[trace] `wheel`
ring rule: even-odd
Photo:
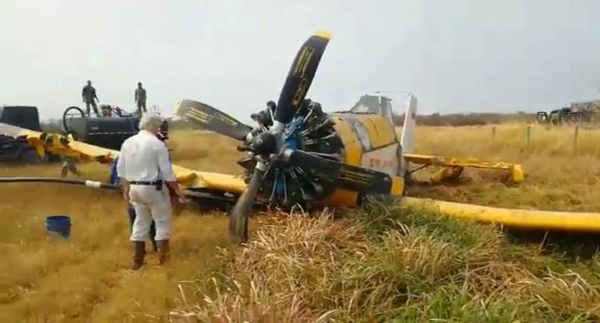
[[[75,117],[85,118],[86,117],[84,111],[80,108],[76,106],[71,106],[66,109],[63,114],[62,122],[63,130],[66,134],[70,133],[74,136],[76,135],[75,134],[71,128],[70,129],[68,120],[70,120]],[[79,116],[76,115],[78,114]]]

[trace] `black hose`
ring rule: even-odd
[[[120,190],[120,186],[102,182],[89,180],[77,179],[54,178],[50,177],[0,177],[0,183],[53,183],[71,185],[77,185],[110,190]],[[200,201],[227,202],[231,203],[235,202],[235,198],[220,196],[216,196],[207,192],[203,192],[184,190],[184,196],[193,200]]]

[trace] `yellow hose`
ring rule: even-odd
[[[600,232],[600,213],[580,212],[564,212],[533,210],[513,209],[493,207],[442,201],[429,199],[423,199],[408,197],[404,197],[401,203],[411,205],[425,207],[432,207],[449,216],[481,222],[501,224],[507,226],[534,229],[559,230],[571,231],[594,232]]]

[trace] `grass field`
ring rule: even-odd
[[[168,322],[334,322],[375,322],[379,321],[416,322],[583,322],[600,320],[600,259],[596,255],[578,258],[542,247],[539,241],[516,243],[514,237],[493,227],[455,221],[423,210],[376,207],[349,212],[343,220],[329,221],[327,211],[315,217],[264,216],[252,221],[254,240],[244,249],[231,249],[226,234],[227,218],[221,213],[199,215],[190,210],[175,219],[171,264],[164,268],[155,268],[156,258],[149,254],[146,265],[140,272],[130,272],[131,253],[125,204],[115,193],[56,185],[4,184],[0,188],[1,209],[0,254],[0,322]],[[534,127],[528,150],[526,146],[525,125],[498,126],[492,142],[490,127],[456,128],[420,128],[417,134],[417,152],[520,162],[529,176],[520,187],[506,187],[490,172],[467,170],[465,185],[409,189],[411,195],[482,204],[556,210],[600,210],[599,180],[600,132],[580,130],[577,155],[572,154],[573,129]],[[180,131],[172,135],[173,160],[180,165],[210,171],[237,172],[235,143],[215,135]],[[44,216],[51,214],[69,214],[73,220],[72,237],[66,242],[45,236]],[[59,165],[1,169],[1,176],[33,175],[58,176]],[[109,175],[106,166],[91,164],[80,167],[87,177],[104,180]]]
[[[423,195],[446,200],[508,207],[535,208],[545,210],[584,211],[600,211],[600,162],[600,130],[578,130],[577,151],[573,152],[574,138],[574,127],[547,128],[535,125],[531,127],[530,142],[527,146],[527,125],[506,125],[497,127],[493,141],[491,127],[484,126],[453,128],[447,127],[417,128],[416,151],[438,155],[472,157],[495,161],[516,162],[522,164],[527,177],[524,183],[518,187],[506,188],[497,179],[497,173],[469,169],[465,178],[470,182],[454,187],[438,187],[434,189],[428,188],[426,192],[414,191],[413,195]]]

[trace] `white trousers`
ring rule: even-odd
[[[155,221],[156,233],[156,241],[169,240],[171,229],[171,214],[172,210],[169,193],[166,187],[161,191],[157,191],[155,186],[141,185],[131,185],[129,195],[130,201],[136,212],[136,217],[134,221],[130,241],[147,241],[150,227],[153,219]]]

